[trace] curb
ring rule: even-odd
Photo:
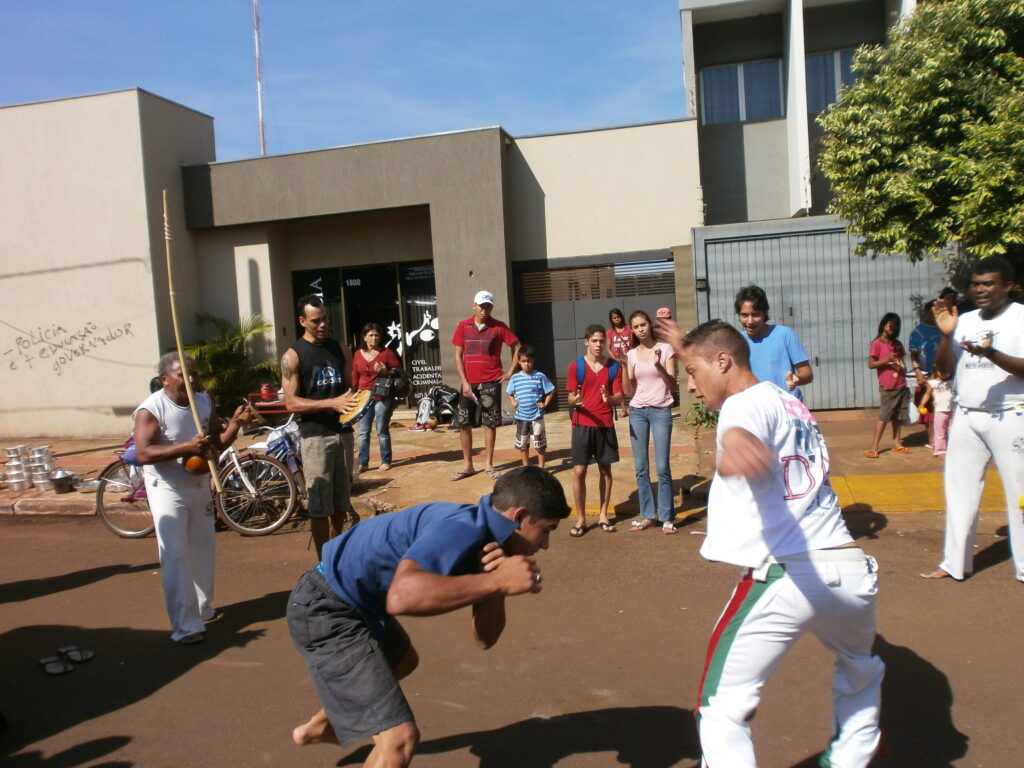
[[[31,498],[16,501],[11,505],[9,513],[5,509],[3,513],[23,516],[95,516],[96,512],[93,498],[60,500],[43,498]]]

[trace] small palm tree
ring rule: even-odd
[[[234,322],[206,313],[197,313],[197,322],[211,324],[217,332],[216,338],[190,345],[185,349],[195,359],[198,371],[206,389],[218,404],[221,411],[229,414],[236,406],[245,402],[247,394],[258,390],[263,381],[279,381],[280,373],[278,365],[274,359],[254,360],[254,343],[273,330],[272,322],[260,314],[247,315]]]

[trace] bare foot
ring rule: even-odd
[[[293,729],[292,736],[294,743],[299,746],[304,746],[319,743],[328,743],[339,744],[338,739],[329,721],[321,710],[306,723]]]
[[[921,578],[930,579],[935,579],[952,578],[950,574],[942,569],[938,568],[933,571],[928,573],[923,573],[919,574]]]

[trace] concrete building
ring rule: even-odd
[[[563,379],[583,326],[606,319],[608,307],[625,299],[650,310],[675,301],[676,283],[693,272],[672,270],[676,253],[688,259],[694,226],[701,223],[696,121],[690,120],[516,139],[497,127],[224,163],[215,163],[212,119],[138,89],[0,109],[0,203],[3,327],[0,333],[5,395],[0,435],[124,435],[160,354],[173,345],[166,286],[162,190],[168,190],[178,312],[187,342],[200,338],[194,315],[202,311],[230,319],[259,311],[276,329],[261,351],[277,357],[298,334],[294,299],[308,292],[321,293],[332,307],[336,335],[353,342],[365,321],[378,321],[387,331],[387,342],[400,353],[420,392],[439,382],[456,383],[451,335],[455,322],[470,315],[473,294],[483,287],[495,293],[498,317],[509,318],[523,339],[538,346],[542,368]],[[546,280],[564,287],[552,300],[522,285]]]

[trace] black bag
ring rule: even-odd
[[[400,397],[404,396],[408,393],[410,381],[407,373],[401,368],[390,368],[384,373],[382,373],[376,378],[372,392],[375,397],[387,398]]]

